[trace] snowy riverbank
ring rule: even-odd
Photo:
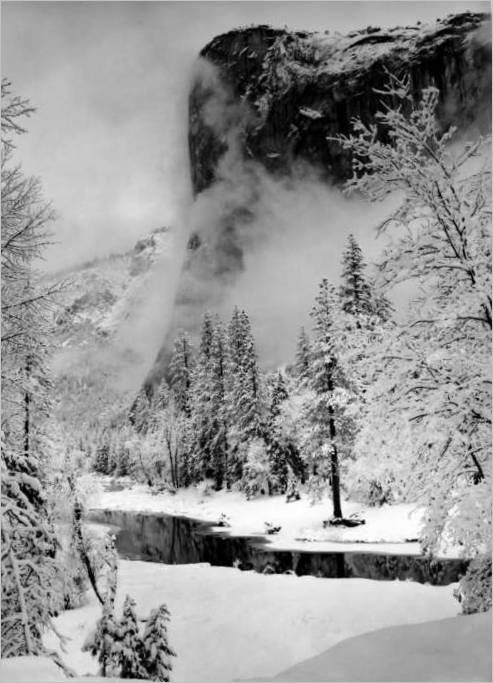
[[[264,535],[276,549],[331,551],[340,549],[339,543],[344,542],[344,550],[361,550],[364,542],[365,550],[409,554],[420,554],[419,543],[409,541],[418,537],[423,513],[421,508],[408,504],[370,508],[354,502],[342,501],[345,516],[355,513],[361,515],[367,522],[363,525],[352,528],[335,527],[323,529],[323,521],[331,515],[331,504],[329,498],[312,505],[307,495],[302,495],[301,500],[285,503],[285,496],[261,497],[248,501],[242,493],[222,491],[205,494],[202,486],[179,490],[176,494],[166,493],[154,493],[148,486],[126,482],[122,490],[105,490],[111,483],[111,477],[90,477],[87,482],[90,493],[86,504],[89,508],[181,515],[209,522],[217,522],[224,513],[230,526],[226,530],[233,535]],[[265,534],[265,521],[281,528],[280,532],[274,536]]]
[[[118,611],[127,592],[136,599],[138,616],[146,616],[153,607],[166,601],[171,612],[169,639],[177,654],[172,679],[176,683],[187,681],[226,681],[256,677],[270,677],[306,659],[319,654],[342,640],[380,628],[450,617],[458,614],[459,606],[452,594],[454,585],[439,587],[399,581],[380,582],[362,579],[320,579],[309,576],[266,575],[206,565],[167,565],[121,560],[117,607]],[[81,675],[97,672],[97,664],[89,654],[81,651],[81,647],[100,614],[100,607],[90,594],[90,604],[62,614],[56,619],[57,630],[70,638],[63,659]],[[56,646],[56,638],[50,637],[49,646]]]
[[[422,623],[389,627],[344,640],[321,654],[303,661],[270,679],[274,681],[414,681],[491,681],[491,612],[479,614],[443,619]],[[66,680],[62,673],[51,660],[37,657],[22,657],[0,661],[1,679],[7,683],[32,683],[36,681],[52,682]],[[70,679],[75,683],[82,683],[89,680],[94,683],[103,683],[118,680],[98,677]],[[266,678],[251,678],[260,682]]]

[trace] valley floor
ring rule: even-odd
[[[417,542],[423,513],[421,508],[411,504],[389,505],[369,508],[354,502],[342,501],[344,516],[356,513],[363,517],[366,524],[351,528],[331,527],[324,530],[322,522],[331,516],[331,503],[328,497],[312,505],[307,495],[302,493],[301,500],[286,503],[285,496],[263,496],[247,501],[243,493],[224,491],[205,493],[202,486],[180,489],[176,494],[152,492],[148,486],[128,482],[112,482],[111,478],[90,476],[86,484],[91,492],[87,501],[87,507],[101,509],[161,513],[187,516],[215,524],[224,513],[230,526],[226,530],[233,535],[256,535],[265,536],[275,549],[328,551],[340,549],[339,543],[344,542],[344,550],[361,550],[361,543],[365,543],[365,549],[391,553],[420,554],[420,547]],[[266,535],[265,522],[282,527],[277,535]]]
[[[452,594],[455,585],[439,587],[404,581],[375,581],[363,579],[321,579],[310,576],[266,575],[229,568],[211,567],[207,564],[169,565],[121,560],[117,604],[118,612],[127,592],[136,600],[138,617],[145,617],[152,608],[165,601],[170,609],[169,641],[177,653],[172,678],[175,683],[186,681],[228,681],[258,677],[268,678],[308,658],[318,655],[343,640],[380,628],[452,617],[458,614],[459,606]],[[91,593],[89,603],[84,607],[61,614],[56,620],[56,628],[69,638],[63,658],[80,675],[97,673],[97,664],[89,654],[81,651],[81,647],[100,615],[100,607]],[[56,638],[51,635],[47,645],[56,646]]]

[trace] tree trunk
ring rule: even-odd
[[[29,458],[30,448],[30,411],[31,397],[30,392],[26,390],[24,396],[24,426],[23,430],[24,432],[24,455]],[[28,355],[26,362],[26,376],[29,380],[31,373],[31,359]]]
[[[336,518],[342,518],[342,514],[340,496],[340,487],[339,468],[337,448],[335,443],[336,433],[335,421],[333,414],[333,407],[329,405],[329,427],[331,442],[331,470],[333,510],[333,516]]]

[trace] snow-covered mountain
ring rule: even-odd
[[[129,401],[140,387],[163,334],[160,314],[160,300],[166,297],[166,277],[172,255],[172,234],[168,228],[163,227],[154,230],[138,241],[130,251],[98,259],[52,276],[54,280],[64,284],[54,315],[57,344],[52,359],[52,368],[57,387],[62,418],[72,423],[86,419],[90,422],[103,412],[113,410]]]
[[[168,228],[162,227],[154,230],[147,236],[139,240],[131,250],[121,254],[115,254],[85,263],[73,269],[57,273],[55,279],[62,279],[65,283],[61,307],[57,310],[55,320],[58,339],[62,348],[79,347],[114,340],[124,323],[142,306],[143,298],[147,296],[149,283],[155,264],[169,247],[169,237]]]

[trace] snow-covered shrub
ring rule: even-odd
[[[84,605],[87,601],[88,579],[86,570],[76,549],[72,546],[58,554],[59,569],[57,576],[57,590],[54,596],[54,611],[75,609]]]
[[[169,620],[169,612],[165,604],[152,611],[146,622],[144,633],[140,633],[139,621],[135,609],[135,602],[128,594],[125,600],[121,619],[117,620],[114,613],[114,604],[109,601],[104,602],[102,617],[98,620],[95,631],[86,640],[82,649],[91,653],[98,661],[100,665],[99,674],[104,677],[113,677],[125,679],[137,679],[166,682],[170,680],[170,673],[172,669],[171,657],[177,655],[168,644],[167,633],[167,624]]]
[[[485,612],[491,610],[492,604],[492,560],[491,555],[484,555],[472,560],[468,568],[466,575],[460,580],[458,588],[454,592],[454,596],[462,604],[462,614],[470,614],[480,612]]]
[[[201,497],[208,497],[212,495],[215,491],[214,482],[212,479],[205,479],[196,485],[196,488]]]
[[[383,455],[380,463],[373,463],[365,458],[364,453],[358,458],[360,451],[356,450],[356,458],[349,463],[345,479],[346,487],[349,497],[353,500],[371,506],[378,506],[395,503],[402,498],[403,484],[398,477],[398,464],[393,468]],[[355,445],[358,446],[358,438]]]
[[[249,444],[246,462],[243,469],[243,475],[241,483],[241,488],[245,493],[248,499],[261,494],[265,495],[269,493],[269,476],[270,472],[269,459],[265,444],[262,440],[256,439]]]

